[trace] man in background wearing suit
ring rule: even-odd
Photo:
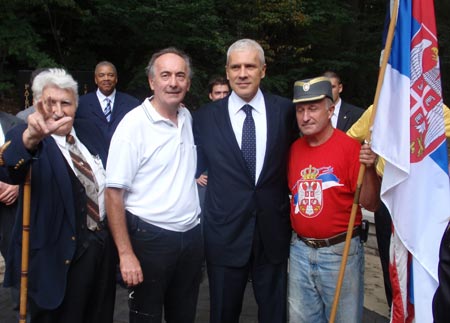
[[[198,152],[197,178],[206,168],[208,172],[208,188],[206,192],[203,229],[210,291],[210,322],[239,322],[244,291],[250,271],[253,281],[253,288],[258,307],[258,321],[264,323],[286,322],[287,261],[291,234],[289,215],[289,202],[286,170],[288,150],[292,139],[295,116],[293,104],[287,99],[262,92],[259,87],[266,71],[264,52],[259,43],[249,39],[241,39],[230,46],[227,53],[226,74],[233,91],[228,97],[205,105],[194,116],[194,131]]]
[[[213,101],[219,100],[229,95],[230,91],[228,80],[220,76],[218,76],[211,79],[208,84],[209,96],[210,100]],[[203,203],[206,190],[207,182],[207,170],[199,176],[196,180],[197,181],[200,200],[201,206],[203,210]]]
[[[210,101],[215,101],[221,99],[225,97],[230,93],[230,89],[229,85],[228,80],[221,76],[216,76],[209,81],[208,87],[209,95],[208,93]]]
[[[343,101],[340,96],[343,90],[343,85],[341,81],[340,76],[335,72],[331,71],[327,71],[322,75],[329,78],[332,85],[332,89],[333,99],[335,106],[335,110],[331,119],[332,126],[345,132],[358,120],[364,111],[364,110],[360,108],[348,103]]]
[[[119,123],[126,114],[135,107],[139,105],[139,101],[135,98],[122,92],[116,91],[116,87],[118,80],[117,71],[114,65],[110,62],[106,61],[102,61],[97,64],[95,70],[95,82],[99,88],[95,92],[91,92],[80,97],[78,109],[76,114],[76,118],[86,119],[90,119],[101,129],[109,148],[109,143],[116,128]]]

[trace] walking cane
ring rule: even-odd
[[[20,295],[19,319],[19,323],[26,323],[27,309],[27,298],[28,268],[29,244],[30,218],[30,212],[31,190],[31,165],[25,177],[24,187],[23,210],[23,217],[22,221],[23,225],[22,234],[22,251]],[[3,153],[8,147],[12,143],[9,141],[0,147],[0,166],[4,166]]]
[[[343,254],[337,283],[329,322],[334,323],[342,285],[344,276],[354,224],[359,203],[359,199],[366,166],[361,163],[357,180],[357,185],[355,193],[348,226]],[[389,28],[379,74],[378,77],[377,86],[374,100],[373,109],[370,119],[369,133],[366,135],[365,142],[370,142],[371,136],[371,130],[375,117],[382,85],[388,60],[391,50],[395,27],[396,26],[398,9],[398,0],[394,0]]]
[[[19,323],[26,323],[27,311],[28,278],[29,252],[30,219],[31,186],[31,166],[27,173],[24,184],[23,205],[22,243],[21,268],[20,296],[19,319]]]

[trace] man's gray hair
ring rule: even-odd
[[[265,65],[265,58],[264,51],[260,44],[254,40],[250,39],[240,39],[232,44],[228,49],[227,54],[227,63],[226,63],[228,66],[230,56],[232,52],[237,51],[256,50],[258,53],[259,58],[261,65]]]
[[[160,57],[164,55],[169,53],[174,54],[182,58],[185,62],[188,72],[188,76],[191,80],[193,76],[193,72],[191,64],[191,60],[189,56],[187,54],[180,50],[174,47],[169,47],[164,49],[163,49],[153,54],[145,70],[148,77],[155,77],[155,73],[154,66],[156,60]]]
[[[333,106],[335,106],[334,102],[328,97],[324,98],[326,99],[326,109],[328,110]]]
[[[40,73],[34,78],[32,86],[33,100],[36,101],[40,99],[45,88],[50,86],[54,86],[64,90],[69,90],[73,92],[75,97],[76,102],[76,106],[78,106],[78,84],[73,78],[66,70],[58,68],[50,68]]]

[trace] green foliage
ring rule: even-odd
[[[267,74],[262,84],[264,89],[289,97],[295,80],[318,75],[331,68],[340,74],[344,83],[343,98],[364,107],[372,103],[377,79],[379,57],[386,4],[386,0],[279,0],[227,1],[205,0],[187,1],[167,0],[10,0],[0,4],[0,96],[12,96],[17,70],[48,66],[63,66],[70,70],[92,70],[99,60],[110,60],[117,66],[119,73],[119,88],[142,98],[149,95],[149,87],[144,71],[152,53],[165,47],[175,46],[183,50],[192,57],[195,75],[186,102],[189,107],[195,108],[208,101],[206,88],[210,75],[225,75],[226,51],[231,43],[240,38],[253,38],[263,45],[266,56]],[[444,97],[449,95],[450,27],[448,20],[444,15],[449,11],[449,2],[445,0],[436,0],[436,8],[444,91]]]

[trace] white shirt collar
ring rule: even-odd
[[[340,98],[339,98],[337,102],[333,105],[335,105],[334,114],[336,114],[337,117],[339,114],[340,109],[342,101]]]
[[[167,124],[173,125],[172,121],[162,116],[158,112],[154,107],[151,102],[153,96],[151,96],[144,101],[144,107],[150,119],[153,123],[162,122],[169,123]],[[181,103],[177,109],[178,117],[178,118],[183,117],[184,119],[184,114],[185,112],[183,108],[184,107]]]
[[[96,94],[100,103],[101,103],[102,107],[105,106],[106,106],[105,99],[108,98],[111,100],[111,108],[113,105],[116,93],[116,92],[115,88],[114,91],[108,96],[106,96],[97,88]]]
[[[337,102],[333,104],[335,105],[333,114],[331,119],[332,125],[335,129],[337,126],[338,116],[339,114],[342,101],[340,98],[339,98]]]
[[[256,94],[251,101],[247,102],[245,101],[241,98],[233,91],[230,96],[228,104],[229,110],[231,114],[237,114],[245,104],[248,104],[252,106],[253,110],[254,111],[258,113],[262,113],[261,110],[265,107],[264,102],[264,97],[260,89],[259,88]]]
[[[68,149],[68,145],[69,145],[66,140],[66,136],[57,135],[55,134],[51,134],[52,138],[54,139],[58,146],[64,149]],[[72,127],[70,134],[71,135],[74,137],[76,143],[77,143],[78,145],[79,141],[76,135],[75,129]]]
[[[0,123],[0,145],[3,145],[5,141],[5,134],[2,128],[2,126]]]

